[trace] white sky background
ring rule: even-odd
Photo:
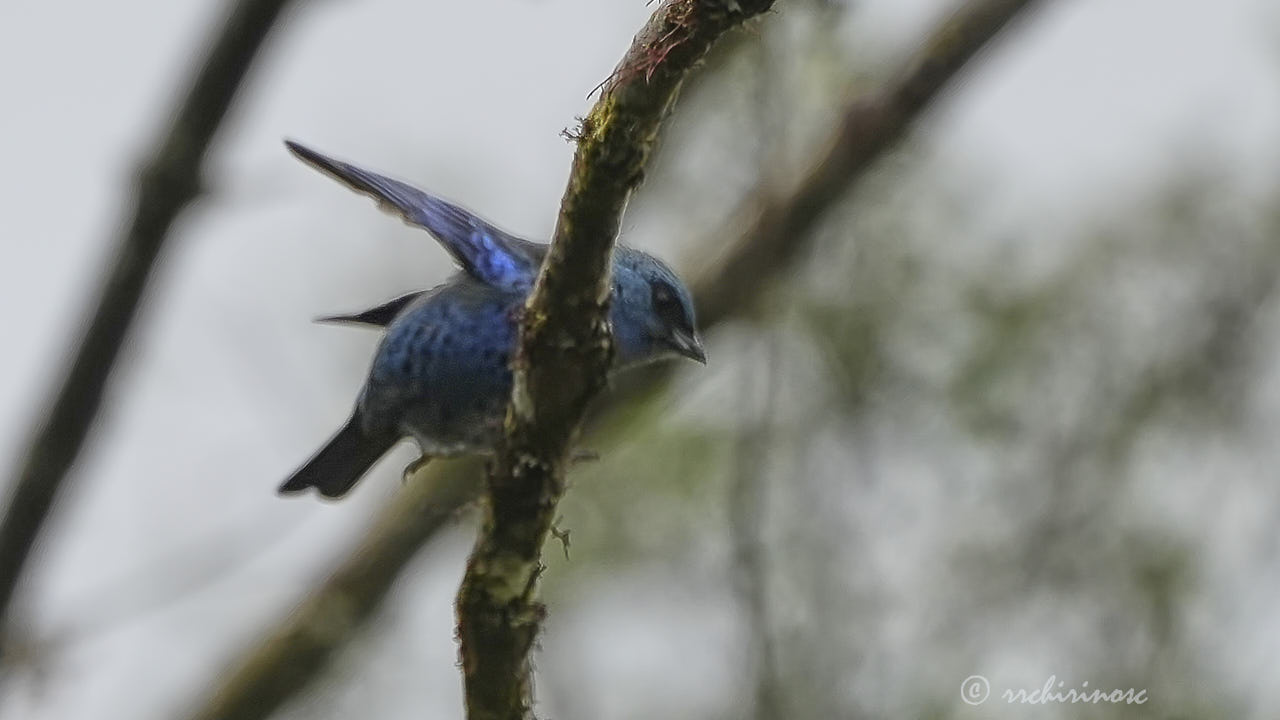
[[[155,562],[173,563],[173,575],[215,576],[209,589],[60,653],[45,696],[0,700],[0,717],[122,719],[153,715],[181,699],[262,619],[310,585],[396,485],[396,461],[342,506],[275,498],[274,485],[346,416],[376,335],[310,323],[319,314],[356,309],[437,281],[449,272],[447,257],[433,243],[290,158],[279,142],[286,136],[440,192],[512,230],[544,238],[550,230],[573,148],[558,135],[589,107],[587,93],[606,76],[652,8],[634,2],[485,0],[466,3],[385,1],[308,3],[281,29],[214,150],[209,199],[183,216],[130,346],[92,443],[83,458],[34,577],[40,627],[62,626],[132,583],[149,598]],[[1053,3],[976,71],[926,127],[940,163],[978,169],[1001,201],[983,209],[997,228],[1066,222],[1092,203],[1144,184],[1187,156],[1225,156],[1246,182],[1274,173],[1280,124],[1280,12],[1268,0],[1086,0]],[[146,0],[67,4],[11,0],[0,7],[0,303],[10,309],[0,368],[0,468],[12,466],[34,405],[44,397],[85,299],[93,293],[113,225],[122,221],[132,171],[223,3]],[[465,542],[430,556],[432,588],[419,594],[411,631],[439,641],[425,654],[433,665],[370,679],[370,693],[412,686],[418,702],[402,717],[455,717],[459,706],[450,602]],[[853,32],[866,43],[894,48],[914,37],[941,2],[861,2]],[[230,540],[221,569],[189,564],[211,538]]]

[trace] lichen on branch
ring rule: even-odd
[[[600,97],[581,125],[570,175],[548,256],[524,310],[519,345],[513,364],[513,393],[489,478],[484,520],[457,599],[458,631],[469,720],[517,720],[532,716],[529,654],[546,611],[535,596],[543,548],[564,486],[564,472],[571,442],[590,400],[603,388],[613,349],[606,319],[611,254],[626,202],[639,182],[662,120],[676,96],[681,81],[720,36],[742,22],[771,8],[772,0],[670,0],[662,4],[638,34],[620,64],[602,86]]]

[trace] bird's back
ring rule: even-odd
[[[380,423],[393,423],[400,434],[415,436],[427,454],[448,455],[488,450],[496,438],[511,388],[510,359],[517,333],[517,314],[525,294],[498,289],[461,274],[411,303],[392,321],[374,359],[369,379],[360,401],[364,416]]]

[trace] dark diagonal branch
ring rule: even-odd
[[[946,89],[959,71],[1019,12],[1035,4],[1035,0],[975,0],[944,21],[885,89],[854,100],[847,108],[824,153],[798,185],[780,194],[766,185],[743,201],[736,215],[747,231],[738,234],[724,261],[702,279],[706,293],[698,297],[700,317],[715,321],[751,304],[760,294],[760,284],[740,280],[773,274],[800,255],[797,251],[834,202],[845,196],[873,164],[906,133],[916,118]]]
[[[456,512],[476,496],[478,464],[453,465],[429,483],[413,482],[388,506],[387,511],[346,560],[299,608],[281,623],[257,652],[228,672],[213,695],[189,716],[192,720],[238,720],[268,717],[322,671],[338,648],[342,648],[378,607],[405,565],[440,528],[449,523]]]
[[[0,619],[6,619],[19,579],[39,533],[97,415],[111,371],[141,301],[146,285],[175,218],[198,194],[203,158],[261,47],[289,0],[242,0],[233,6],[182,102],[176,107],[171,125],[137,175],[132,218],[112,244],[117,250],[103,287],[88,316],[83,333],[62,383],[48,404],[11,483],[11,495],[0,525]]]
[[[661,5],[637,36],[582,125],[570,177],[549,253],[525,309],[514,367],[514,386],[503,433],[490,474],[484,520],[456,601],[467,716],[471,720],[521,720],[532,716],[532,682],[529,655],[545,610],[535,596],[542,551],[560,498],[569,446],[590,400],[603,388],[612,352],[606,316],[611,255],[625,203],[640,180],[659,127],[685,76],[720,36],[746,19],[768,10],[773,0],[669,0]]]
[[[731,238],[721,263],[692,278],[691,286],[704,330],[751,311],[751,295],[762,283],[781,275],[805,251],[817,223],[859,180],[875,160],[884,155],[955,76],[956,72],[1002,27],[1030,2],[982,0],[968,4],[939,28],[887,86],[850,104],[837,131],[811,163],[812,171],[785,192],[754,193],[716,237]],[[263,720],[286,698],[276,693],[291,693],[317,677],[331,651],[351,640],[368,614],[363,608],[376,606],[399,573],[442,525],[438,520],[476,498],[481,488],[470,472],[456,465],[434,464],[386,506],[356,551],[341,562],[340,569],[374,561],[376,575],[355,603],[343,597],[355,587],[331,582],[319,586],[299,609],[254,636],[268,638],[250,648],[212,694],[213,701],[189,717],[229,720]],[[657,370],[627,384],[622,397],[610,397],[610,408],[660,388],[668,373]],[[324,654],[316,654],[312,642],[295,628],[323,626],[335,629]],[[908,94],[906,88],[916,88],[915,100],[873,122],[862,118],[895,104],[893,100]],[[403,506],[439,508],[440,514],[426,517],[403,511]],[[876,129],[861,137],[848,129],[860,125]],[[618,415],[605,411],[594,424],[604,424]],[[290,682],[278,684],[266,678],[287,676]],[[766,177],[759,187],[769,187],[771,179]]]

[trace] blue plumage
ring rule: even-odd
[[[509,365],[518,336],[518,314],[534,282],[548,246],[508,234],[457,206],[400,182],[328,157],[290,141],[285,143],[295,155],[354,189],[370,195],[410,224],[426,229],[449,251],[464,271],[435,289],[408,294],[357,314],[324,318],[330,321],[363,323],[387,328],[351,419],[319,452],[279,488],[284,494],[316,487],[324,497],[341,497],[399,438],[414,437],[426,457],[490,452],[499,434],[512,380]],[[680,355],[705,363],[688,289],[663,262],[641,251],[619,245],[614,254],[610,315],[616,346],[615,365],[620,368]]]
[[[466,272],[483,283],[507,290],[528,290],[536,277],[547,247],[509,234],[454,204],[430,195],[404,183],[328,157],[294,142],[286,141],[286,145],[296,156],[354,189],[372,196],[381,206],[398,214],[406,223],[428,230],[445,248]]]

